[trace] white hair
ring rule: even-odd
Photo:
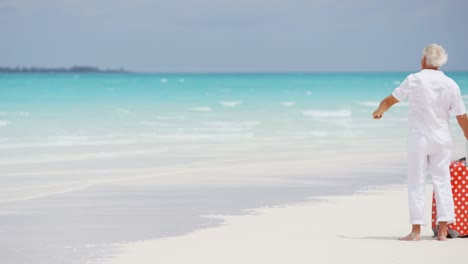
[[[423,51],[423,58],[426,58],[426,64],[438,68],[442,66],[446,63],[448,59],[448,55],[443,47],[437,44],[431,44],[427,46],[426,46]]]

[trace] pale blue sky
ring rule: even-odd
[[[468,70],[468,15],[468,0],[446,0],[442,1],[426,0],[358,0],[354,1],[330,0],[131,0],[0,0],[0,66],[44,66],[49,67],[77,65],[87,65],[113,68],[122,66],[131,70],[162,72],[178,72],[327,71],[413,71],[418,69],[422,48],[427,44],[435,42],[443,45],[449,53],[449,61],[444,70]]]

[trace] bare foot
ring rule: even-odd
[[[420,234],[418,233],[413,233],[413,232],[408,235],[404,237],[399,238],[399,240],[404,241],[419,241],[420,239]]]
[[[440,222],[439,225],[438,236],[438,240],[441,241],[446,241],[447,239],[447,235],[448,231],[447,222]]]
[[[438,240],[441,241],[446,241],[447,239],[447,230],[443,231],[444,230],[439,230],[438,236]]]

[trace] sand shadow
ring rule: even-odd
[[[341,235],[337,235],[337,237],[345,239],[355,239],[374,240],[379,240],[396,241],[400,241],[399,238],[401,237],[393,236],[373,236],[357,237],[345,236]],[[427,241],[436,240],[436,238],[432,236],[421,236],[421,241]]]

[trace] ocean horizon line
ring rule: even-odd
[[[188,74],[201,75],[205,74],[209,75],[238,74],[243,74],[247,75],[252,74],[262,74],[266,75],[273,74],[383,74],[387,73],[396,74],[418,72],[419,68],[414,70],[388,71],[179,71],[166,71],[168,72],[160,71],[132,71],[129,73],[144,74]],[[446,71],[442,70],[440,71],[451,73],[468,73],[468,69],[466,70],[450,70]]]

